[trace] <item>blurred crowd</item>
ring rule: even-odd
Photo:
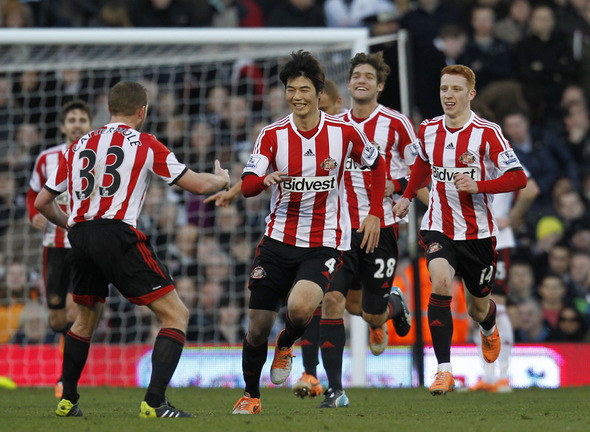
[[[376,37],[405,28],[410,36],[411,117],[417,127],[423,119],[442,114],[438,94],[439,74],[443,66],[456,63],[469,65],[477,74],[477,95],[472,106],[481,116],[498,123],[541,190],[524,220],[510,220],[518,240],[509,275],[509,307],[517,342],[590,341],[590,55],[590,0],[446,0],[129,0],[125,1],[47,0],[0,0],[2,27],[368,27]],[[212,170],[215,158],[231,171],[233,183],[239,180],[244,163],[261,128],[289,112],[276,74],[281,60],[265,58],[167,67],[138,68],[132,71],[88,69],[73,62],[65,69],[0,72],[0,342],[39,343],[56,340],[47,325],[41,268],[41,234],[30,227],[24,206],[31,169],[38,152],[61,141],[57,116],[64,103],[77,97],[86,100],[93,108],[95,128],[107,122],[106,91],[117,80],[131,76],[144,84],[150,93],[150,113],[143,130],[154,134],[177,154],[178,158],[199,172]],[[243,336],[249,267],[268,212],[268,196],[240,199],[226,208],[218,208],[154,180],[146,198],[139,225],[173,274],[180,295],[192,312],[186,341],[202,343],[239,343]],[[150,315],[141,307],[128,304],[113,290],[105,309],[106,319],[95,336],[103,342],[142,342],[154,337]],[[397,76],[392,73],[380,102],[399,110]],[[397,58],[396,44],[384,44],[372,47],[383,52],[395,71]],[[339,91],[346,96],[346,76]]]

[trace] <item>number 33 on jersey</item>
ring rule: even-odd
[[[81,221],[97,219],[115,219],[120,220],[134,227],[143,203],[150,179],[148,171],[141,169],[145,167],[169,184],[174,183],[187,169],[167,148],[152,135],[137,131],[124,124],[113,123],[106,125],[83,136],[68,149],[61,160],[58,169],[49,178],[45,187],[54,193],[68,190],[70,216],[67,225],[72,226]]]

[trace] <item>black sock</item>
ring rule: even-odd
[[[486,317],[480,324],[480,326],[485,330],[491,330],[496,323],[496,306],[495,302],[491,299],[489,301],[490,305],[490,308],[488,313]]]
[[[287,314],[285,322],[285,329],[279,335],[277,342],[277,346],[280,348],[291,347],[295,342],[298,339],[304,334],[307,327],[309,323],[309,321],[304,325],[298,327],[294,325]]]
[[[388,297],[388,301],[387,305],[388,309],[388,320],[393,318],[400,314],[403,310],[400,297],[398,295],[390,294]]]
[[[431,294],[428,306],[428,318],[432,339],[433,346],[438,363],[446,363],[450,362],[450,350],[453,331],[453,324],[452,315],[450,307],[452,296],[446,296],[434,294]]]
[[[152,372],[150,382],[144,399],[149,406],[154,407],[158,407],[166,401],[165,394],[166,388],[173,375],[181,356],[185,340],[185,334],[181,330],[170,328],[162,328],[156,338],[152,354]]]
[[[319,362],[320,325],[321,313],[321,307],[318,307],[314,313],[301,340],[301,346],[304,369],[307,374],[317,377],[317,366]]]
[[[77,392],[77,385],[84,367],[87,360],[91,339],[79,336],[69,331],[65,337],[62,372],[63,382],[63,391],[62,398],[66,399],[75,404],[78,400],[79,396]]]
[[[242,365],[244,381],[245,381],[245,392],[249,394],[251,398],[260,398],[260,375],[267,358],[268,346],[268,342],[265,343],[258,346],[249,345],[245,337],[243,344]]]
[[[343,319],[321,319],[320,324],[320,339],[321,345],[322,361],[328,377],[329,387],[335,390],[342,390],[342,361],[344,346],[346,341],[346,337]]]

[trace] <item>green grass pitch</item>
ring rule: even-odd
[[[127,388],[81,388],[80,405],[84,413],[84,418],[57,418],[55,412],[57,401],[53,396],[53,390],[46,388],[20,388],[16,390],[0,389],[0,431],[59,431],[112,432],[185,431],[262,432],[341,431],[394,432],[443,431],[454,432],[529,431],[542,432],[565,431],[590,431],[590,387],[556,389],[518,389],[509,394],[495,394],[464,392],[449,393],[445,396],[432,397],[426,389],[347,389],[352,407],[336,409],[320,410],[316,407],[322,399],[297,399],[288,388],[262,389],[262,413],[254,416],[232,415],[230,410],[241,395],[241,389],[174,388],[167,391],[171,404],[197,415],[195,419],[140,419],[137,412],[145,389]]]

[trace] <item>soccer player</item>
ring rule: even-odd
[[[319,110],[319,99],[324,86],[324,73],[318,61],[308,52],[302,50],[292,54],[290,59],[281,69],[280,78],[285,87],[285,96],[292,113],[264,128],[260,133],[242,176],[242,193],[245,197],[254,196],[270,187],[272,191],[270,208],[264,237],[259,245],[250,273],[249,327],[243,345],[242,363],[245,386],[244,396],[234,405],[233,414],[257,414],[261,412],[259,380],[267,356],[268,338],[283,300],[287,300],[287,313],[285,327],[277,338],[274,359],[271,368],[271,379],[274,384],[282,384],[287,378],[292,367],[293,344],[304,332],[309,321],[323,298],[325,290],[340,261],[340,251],[350,249],[350,231],[346,205],[341,196],[346,162],[349,156],[359,165],[371,167],[369,178],[375,195],[371,201],[370,211],[359,229],[363,236],[361,247],[372,253],[379,242],[380,220],[383,215],[382,199],[385,187],[385,165],[377,150],[362,131],[355,126]]]
[[[342,99],[339,93],[337,85],[331,79],[326,79],[324,89],[320,96],[319,109],[331,115],[335,115],[341,113]],[[228,191],[222,190],[208,197],[204,201],[205,203],[214,202],[217,207],[226,207],[239,197],[241,189],[241,181],[234,184]]]
[[[471,102],[475,96],[475,73],[463,64],[442,68],[440,83],[440,101],[445,114],[422,122],[419,130],[420,148],[406,190],[393,209],[399,218],[407,215],[410,202],[419,186],[432,173],[432,183],[429,204],[421,225],[420,240],[425,250],[432,287],[428,310],[428,319],[438,366],[436,377],[430,388],[431,395],[441,395],[453,390],[455,386],[450,359],[450,350],[453,328],[450,305],[452,298],[452,281],[455,275],[462,277],[465,284],[468,313],[480,326],[483,354],[486,362],[491,363],[497,359],[501,346],[496,325],[496,305],[490,298],[496,267],[495,237],[498,229],[491,206],[494,194],[525,188],[527,180],[519,161],[498,125],[481,118],[471,111]]]
[[[321,304],[314,312],[305,332],[302,336],[300,342],[301,346],[304,371],[302,375],[293,387],[294,394],[302,398],[306,396],[313,398],[319,396],[323,393],[323,388],[320,382],[317,378],[317,366],[319,362],[320,323],[321,317]],[[342,100],[336,83],[330,79],[326,79],[324,83],[324,90],[320,95],[318,108],[327,114],[334,115],[342,114]]]
[[[140,417],[193,417],[190,413],[183,412],[169,404],[165,396],[165,390],[174,372],[182,352],[189,313],[177,294],[167,268],[160,262],[143,233],[136,229],[137,218],[142,206],[152,172],[171,185],[176,185],[195,194],[211,193],[229,186],[229,173],[215,161],[215,173],[196,173],[180,163],[170,151],[152,135],[138,132],[146,119],[148,100],[146,89],[136,82],[120,82],[111,88],[108,97],[108,106],[111,117],[110,123],[81,137],[66,152],[59,165],[35,200],[35,207],[52,223],[68,230],[71,249],[74,286],[73,297],[78,309],[77,317],[65,339],[63,370],[63,395],[57,406],[56,415],[66,417],[83,415],[78,402],[78,382],[87,359],[91,338],[99,322],[110,283],[114,284],[125,297],[135,304],[146,305],[155,313],[162,325],[155,342],[152,357],[152,376],[139,412]],[[67,190],[69,216],[59,208],[55,198]]]
[[[320,328],[320,341],[323,364],[328,377],[329,387],[319,408],[333,408],[349,406],[349,401],[342,384],[342,359],[345,342],[344,311],[347,305],[350,313],[361,316],[370,324],[370,349],[377,356],[384,351],[388,341],[386,321],[392,319],[398,335],[404,336],[410,331],[411,317],[400,290],[392,287],[398,257],[397,236],[397,220],[391,208],[407,183],[406,176],[417,155],[418,149],[417,138],[409,118],[378,103],[379,94],[383,91],[390,69],[383,59],[382,52],[367,54],[358,52],[350,62],[348,88],[353,100],[353,108],[341,117],[361,129],[374,144],[386,162],[386,177],[387,185],[384,196],[378,197],[382,202],[384,216],[380,223],[380,243],[371,253],[366,253],[361,246],[363,236],[361,227],[370,210],[370,204],[376,192],[371,184],[368,171],[351,159],[346,160],[345,183],[345,192],[351,219],[352,241],[351,249],[343,253],[343,264],[335,274],[323,300]],[[355,302],[347,301],[349,295],[363,300]]]
[[[72,143],[91,130],[92,115],[88,104],[81,100],[74,100],[65,104],[60,114],[61,131],[65,136],[66,142],[49,148],[38,154],[30,181],[26,199],[26,204],[30,221],[37,230],[44,230],[43,239],[44,252],[43,257],[43,271],[46,293],[46,299],[49,312],[49,324],[52,330],[62,334],[62,341],[73,322],[69,322],[66,309],[66,301],[72,290],[71,266],[69,259],[71,247],[65,229],[48,222],[46,218],[34,208],[34,202],[38,194],[42,189],[51,173],[57,169],[61,157]],[[61,376],[55,386],[54,391],[56,398],[61,398],[63,387]],[[66,212],[67,194],[62,194],[59,199],[61,207]]]
[[[526,187],[518,192],[508,192],[495,195],[492,206],[498,225],[498,233],[496,237],[496,249],[498,253],[495,278],[491,294],[491,298],[496,305],[496,323],[502,344],[497,362],[487,363],[484,359],[481,342],[481,338],[475,338],[478,345],[478,352],[484,372],[483,376],[470,390],[476,390],[505,393],[512,391],[508,373],[511,350],[514,343],[514,331],[506,307],[509,286],[508,277],[511,265],[511,253],[516,246],[516,241],[513,228],[521,223],[527,211],[540,191],[538,186],[524,166],[522,167],[528,178]]]

